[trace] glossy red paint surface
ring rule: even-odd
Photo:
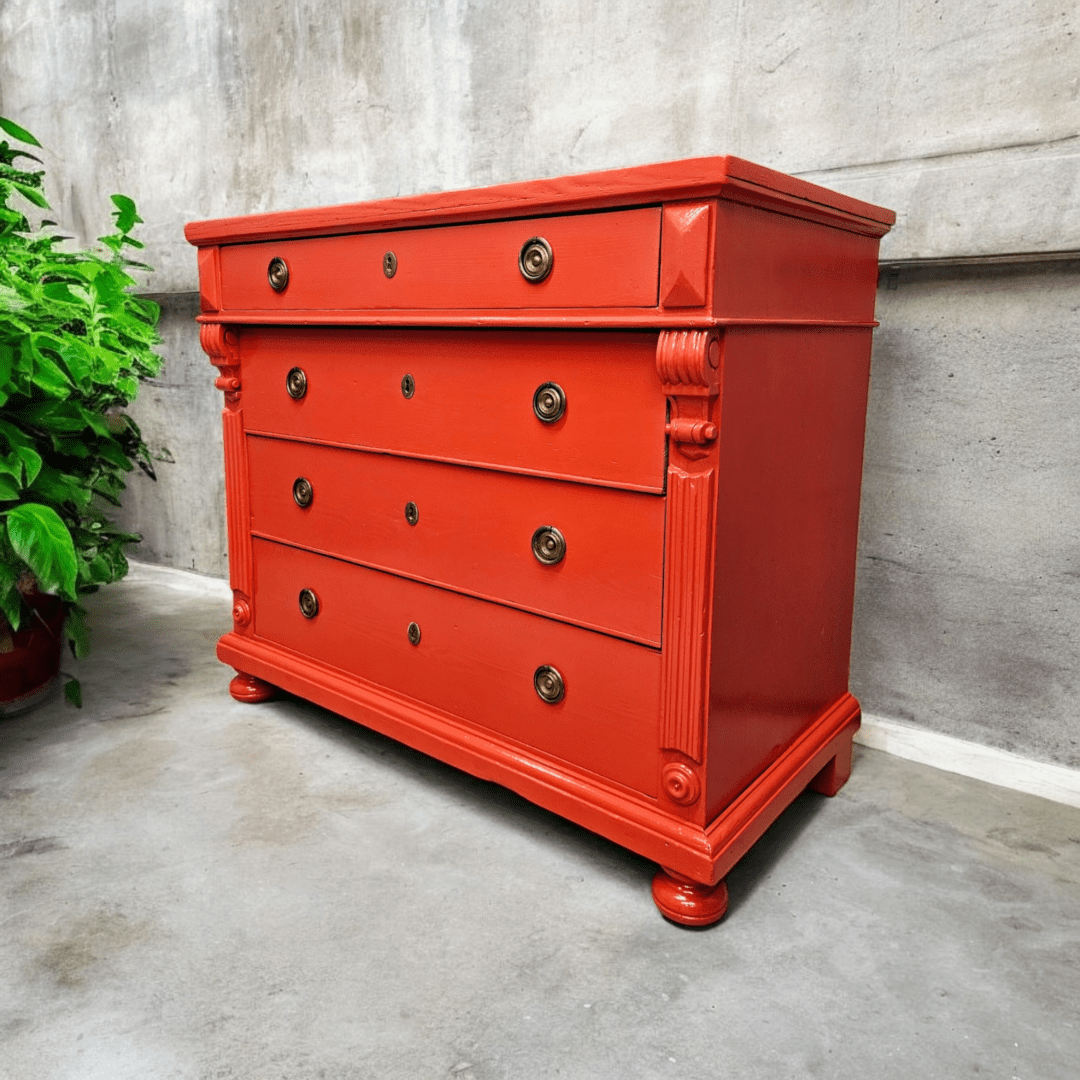
[[[664,489],[665,401],[656,391],[655,333],[543,333],[411,330],[298,330],[293,328],[240,330],[245,388],[243,399],[245,430],[440,460],[659,492]],[[533,412],[533,397],[540,385],[555,381],[567,394],[566,414],[556,423],[543,423]],[[307,393],[296,401],[285,390],[286,375],[297,365],[307,374]],[[403,397],[401,383],[408,373],[416,385],[412,398]]]
[[[652,756],[646,749],[656,742],[659,654],[654,650],[439,588],[261,540],[255,540],[255,635],[270,641],[525,744],[647,794],[655,792],[656,778]],[[533,687],[534,671],[543,664],[555,667],[565,680],[565,697],[555,705],[542,701]],[[301,589],[312,589],[319,601],[318,615],[305,619],[297,600]],[[407,631],[412,622],[420,628],[420,644],[411,644]]]
[[[716,921],[727,907],[723,876],[804,788],[833,795],[848,777],[860,709],[846,689],[862,450],[878,242],[893,214],[734,158],[714,158],[489,189],[189,225],[188,238],[200,246],[202,344],[221,373],[234,630],[219,642],[219,656],[240,671],[233,695],[254,701],[280,686],[515,791],[660,863],[653,896],[666,917],[694,926]],[[541,234],[553,243],[556,270],[540,285],[525,281],[516,264],[521,241]],[[544,567],[529,549],[538,526],[557,526],[568,543],[563,562]],[[548,382],[565,392],[566,414],[548,425],[534,413],[533,393]],[[290,265],[287,289],[270,290],[266,263],[276,254]],[[545,703],[536,687],[559,690],[546,667],[559,672],[564,696]],[[285,377],[302,368],[305,392],[290,397]],[[297,477],[311,482],[310,506],[292,498]],[[387,249],[398,259],[392,277],[382,270]]]
[[[720,920],[727,911],[728,903],[728,892],[726,884],[722,881],[714,885],[703,885],[672,871],[662,870],[655,875],[652,884],[652,892],[655,903],[664,916],[674,922],[689,926],[708,926]]]
[[[659,266],[660,209],[653,207],[617,212],[378,233],[226,246],[221,249],[222,310],[265,309],[275,311],[295,309],[410,308],[655,307]],[[540,282],[527,281],[517,269],[521,246],[535,236],[542,236],[553,248],[554,260],[550,274]],[[273,257],[284,258],[289,270],[288,285],[276,293],[267,280],[268,264]],[[385,275],[383,262],[386,252],[393,252],[397,266],[392,277]]]
[[[252,533],[335,556],[659,646],[663,574],[664,500],[659,496],[393,456],[253,436],[248,439]],[[565,538],[566,554],[557,564],[544,564],[534,555],[531,542],[536,529],[551,525]],[[308,507],[299,507],[293,495],[294,481],[301,476],[311,483],[314,495]],[[404,508],[411,502],[416,508],[416,524],[410,524]]]
[[[718,813],[804,727],[807,716],[820,712],[847,690],[862,455],[869,372],[869,331],[794,331],[770,329],[727,334],[718,467],[717,538],[713,607],[707,803],[710,814]]]

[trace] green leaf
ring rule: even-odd
[[[39,142],[33,135],[17,124],[7,118],[0,116],[0,126],[7,134],[20,141],[35,146],[42,146]]]
[[[15,448],[15,452],[22,462],[25,472],[25,481],[27,487],[33,484],[41,470],[43,462],[41,457],[35,450],[28,446],[20,446]]]
[[[65,684],[64,689],[65,699],[69,704],[81,709],[82,705],[82,699],[81,684],[77,679],[71,678]]]
[[[0,455],[0,474],[6,475],[15,478],[16,482],[21,482],[23,474],[23,465],[21,460],[15,452],[7,455]]]
[[[10,380],[15,359],[15,355],[14,350],[10,344],[4,342],[0,344],[0,386],[6,385]]]
[[[3,567],[2,581],[0,579],[0,611],[6,618],[13,632],[18,630],[21,622],[22,610],[22,597],[16,586],[16,580],[9,568]]]
[[[44,465],[30,488],[34,494],[58,505],[70,504],[85,510],[93,498],[93,492],[84,479],[63,473],[48,465]]]
[[[32,443],[31,437],[15,425],[4,419],[0,418],[0,432],[6,439],[9,445],[14,449],[20,447],[30,447]]]
[[[74,600],[78,563],[70,532],[55,510],[50,507],[35,503],[26,503],[9,509],[6,514],[7,534],[13,548],[18,556],[24,560],[34,574],[42,591],[58,593],[66,599]]]
[[[90,646],[90,635],[86,620],[87,610],[76,603],[69,608],[64,627],[64,634],[70,642],[74,657],[80,659],[88,654]]]
[[[31,185],[16,182],[12,182],[12,186],[29,201],[40,208],[50,209],[49,203],[41,192]]]
[[[118,231],[126,234],[133,228],[136,223],[141,223],[142,219],[138,216],[135,203],[131,198],[121,194],[112,194],[111,199],[118,211],[114,214]]]
[[[139,385],[138,380],[133,377],[127,376],[116,379],[116,388],[124,397],[129,404],[137,396]]]
[[[0,475],[0,501],[12,501],[20,498],[22,489],[18,482],[11,477],[6,475]]]

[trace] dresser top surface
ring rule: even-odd
[[[893,212],[733,156],[717,156],[492,186],[461,191],[440,192],[318,208],[293,210],[188,223],[184,234],[192,245],[202,246],[484,221],[558,213],[568,213],[714,197],[776,209],[798,216],[828,217],[835,226],[882,235],[896,221]]]

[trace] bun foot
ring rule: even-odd
[[[652,883],[652,895],[656,905],[665,918],[682,925],[691,926],[708,926],[720,920],[726,912],[728,905],[728,892],[726,883],[722,881],[715,885],[703,885],[673,871],[662,868],[655,876]]]
[[[270,684],[253,676],[243,673],[238,673],[231,681],[229,685],[229,692],[234,699],[247,703],[261,703],[272,699],[277,696],[277,688]]]
[[[836,795],[850,777],[852,766],[852,733],[848,732],[841,739],[835,755],[813,779],[809,785],[809,790],[831,797]]]

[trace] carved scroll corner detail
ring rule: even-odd
[[[657,371],[665,392],[670,396],[713,396],[719,393],[721,358],[720,332],[716,328],[708,330],[662,330],[658,337],[656,357]]]
[[[215,367],[239,365],[239,337],[235,329],[219,323],[205,323],[200,326],[200,345]]]

